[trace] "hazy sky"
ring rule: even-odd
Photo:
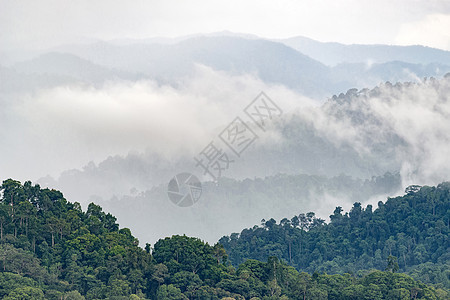
[[[379,0],[375,1],[361,0],[280,0],[276,1],[208,0],[177,1],[173,0],[136,0],[132,1],[118,0],[40,0],[0,0],[0,46],[5,50],[32,46],[46,48],[57,44],[92,39],[147,38],[158,36],[172,37],[198,33],[216,32],[226,30],[237,32],[255,34],[263,37],[280,38],[302,35],[322,41],[333,41],[348,43],[421,44],[450,50],[450,0],[430,0],[426,1],[410,0]]]

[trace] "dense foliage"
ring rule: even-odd
[[[21,293],[35,293],[45,291],[45,298],[56,299],[70,291],[76,291],[91,298],[103,298],[115,295],[127,295],[140,291],[145,283],[145,276],[151,265],[151,255],[138,246],[138,242],[131,234],[129,229],[120,229],[115,217],[102,211],[102,208],[92,203],[88,207],[86,212],[82,211],[80,204],[67,202],[58,190],[41,189],[38,185],[33,186],[30,182],[25,182],[22,186],[20,182],[9,179],[2,183],[2,199],[0,207],[0,259],[3,273],[3,280],[12,280],[17,283],[25,280],[28,292],[23,290],[22,285],[18,287]],[[0,292],[1,297],[14,292],[6,289]],[[23,276],[21,280],[13,280],[14,276]]]
[[[363,277],[349,274],[331,275],[315,272],[311,274],[299,272],[283,260],[271,255],[260,261],[248,259],[236,268],[231,265],[224,247],[220,243],[211,246],[196,238],[176,236],[159,240],[152,249],[148,243],[143,250],[139,247],[137,239],[133,237],[129,229],[119,227],[114,216],[102,211],[101,207],[91,203],[84,213],[79,204],[66,201],[60,192],[41,188],[28,182],[23,183],[9,179],[1,184],[0,218],[0,294],[1,299],[412,299],[445,299],[448,295],[444,290],[425,285],[404,274],[396,273],[398,266],[395,256],[391,256],[384,262],[388,270],[368,272]],[[308,228],[301,229],[302,234],[311,235],[316,228],[324,227],[321,220],[314,219]],[[268,232],[279,226],[270,221],[262,230]],[[435,215],[440,214],[441,202],[433,202]],[[427,255],[425,260],[438,261],[445,255],[441,254],[430,260]],[[445,243],[447,229],[440,228]],[[424,265],[422,270],[428,270],[435,265]],[[436,195],[441,186],[431,190]],[[428,236],[432,237],[438,234],[432,230]],[[305,243],[302,253],[307,253]],[[442,247],[437,244],[436,253]],[[417,270],[419,275],[426,271]],[[294,231],[299,229],[291,226]]]
[[[377,209],[373,210],[371,204],[364,208],[359,203],[355,203],[349,213],[344,214],[341,207],[336,208],[330,218],[330,223],[326,225],[323,220],[316,218],[314,213],[301,214],[290,219],[283,219],[277,224],[275,220],[262,221],[261,226],[243,230],[239,235],[235,233],[220,240],[229,254],[230,261],[236,266],[248,259],[266,260],[269,256],[276,256],[299,270],[316,271],[331,273],[356,273],[360,270],[369,269],[385,270],[386,258],[391,255],[397,257],[400,270],[429,283],[436,283],[441,287],[450,288],[450,244],[449,239],[450,197],[450,183],[446,182],[434,187],[426,187],[410,186],[404,196],[389,199],[384,203],[380,201]]]

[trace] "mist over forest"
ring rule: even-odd
[[[313,210],[326,219],[331,205],[338,200],[349,207],[354,201],[375,202],[389,195],[401,194],[409,184],[436,184],[447,179],[449,151],[449,76],[444,76],[449,70],[450,52],[430,48],[383,46],[392,52],[392,61],[378,47],[335,45],[342,51],[333,51],[334,61],[327,57],[310,57],[299,51],[314,47],[316,53],[330,53],[330,45],[305,39],[270,40],[227,33],[160,41],[152,40],[91,43],[56,47],[19,61],[1,67],[2,125],[3,155],[10,158],[1,162],[2,176],[26,180],[30,178],[42,186],[61,189],[68,200],[79,201],[84,207],[93,200],[116,214],[121,222],[135,231],[139,238],[153,242],[169,233],[191,234],[212,242],[231,231],[257,223],[263,218],[285,216],[294,212]],[[225,170],[217,186],[208,184],[213,179],[196,166],[194,159],[236,116],[245,116],[244,109],[262,90],[284,113],[271,119],[265,132],[245,118],[258,136],[257,140]],[[168,201],[165,189],[171,178],[180,172],[191,172],[204,182],[203,197],[194,207],[181,208]],[[281,180],[286,188],[280,191],[255,189],[257,193],[246,194],[244,186],[272,185]],[[164,221],[172,220],[166,230],[149,232],[143,228],[156,226]],[[303,186],[301,192],[295,192],[288,187],[293,181],[294,187]],[[144,215],[138,219],[133,213],[138,210]],[[348,61],[347,51],[356,54]],[[224,211],[223,221],[215,215]],[[242,210],[243,198],[248,209]]]
[[[450,28],[450,5],[445,1],[345,1],[339,4],[331,1],[282,1],[278,5],[265,1],[240,3],[217,1],[156,1],[128,4],[120,1],[41,2],[0,1],[0,299],[212,299],[217,300],[330,299],[448,299],[450,292],[449,190],[450,170],[450,38],[444,28]]]

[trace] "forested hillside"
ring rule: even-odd
[[[344,215],[337,209],[329,225],[309,214],[291,222],[286,219],[279,226],[272,220],[249,231],[260,240],[261,260],[244,260],[246,255],[251,256],[251,251],[244,252],[245,235],[221,239],[231,255],[229,260],[225,247],[219,243],[212,246],[196,238],[176,236],[159,240],[152,249],[148,243],[142,249],[127,227],[120,229],[115,217],[102,211],[101,207],[91,203],[84,213],[79,204],[66,201],[60,191],[41,188],[28,182],[23,183],[8,179],[1,186],[0,221],[0,298],[6,299],[298,299],[448,299],[448,294],[444,289],[428,286],[404,274],[397,273],[399,267],[404,268],[402,258],[409,264],[413,261],[441,264],[448,260],[448,213],[449,183],[442,184],[435,188],[425,187],[417,191],[412,188],[407,196],[390,200],[373,212],[356,205],[349,214]],[[349,270],[358,266],[360,252],[376,251],[375,240],[382,245],[391,234],[395,234],[388,253],[382,250],[378,264],[387,271],[365,272],[364,277],[350,274],[330,275],[321,272],[322,267],[308,253],[316,243],[323,246],[312,252],[323,260],[331,258],[332,254],[342,257],[340,263],[349,263]],[[423,244],[422,256],[410,258],[409,248],[397,263],[394,255],[402,254],[397,238],[404,229],[404,236],[414,236],[411,247],[413,253]],[[379,220],[385,217],[391,219],[381,220],[380,230],[367,225],[367,232],[362,229],[364,222]],[[290,261],[286,259],[282,239],[288,238],[292,231],[290,246]],[[326,253],[322,253],[333,238],[335,244]],[[363,247],[353,246],[357,240],[362,245],[365,238],[367,245]],[[293,239],[296,232],[302,236],[300,240]],[[273,242],[275,231],[281,239]],[[408,209],[408,205],[417,209],[415,214]],[[435,272],[435,276],[449,276],[443,273]],[[297,250],[293,244],[303,242]],[[238,266],[230,265],[230,258],[233,263],[242,263]],[[347,242],[338,244],[339,237]],[[312,274],[303,272],[315,269]],[[299,267],[299,271],[289,264]]]
[[[298,269],[310,272],[317,271],[331,273],[356,273],[361,270],[376,269],[382,270],[386,268],[386,258],[393,255],[397,258],[400,271],[410,273],[415,277],[441,287],[450,288],[450,248],[449,229],[450,207],[450,183],[446,182],[434,187],[410,186],[403,197],[390,198],[384,203],[380,201],[376,210],[370,205],[364,208],[357,201],[349,212],[344,214],[341,207],[336,208],[330,218],[330,223],[326,224],[323,219],[316,218],[313,212],[297,215],[290,219],[284,218],[278,224],[274,219],[262,220],[261,225],[224,237],[219,241],[226,249],[233,265],[238,265],[248,259],[266,260],[269,256],[276,256]]]

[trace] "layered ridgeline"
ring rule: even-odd
[[[388,252],[384,250],[377,255],[382,261],[378,265],[387,271],[366,271],[362,277],[349,274],[329,275],[319,272],[311,274],[299,271],[287,263],[283,250],[277,251],[278,246],[267,239],[261,246],[265,259],[261,261],[250,259],[235,267],[229,262],[237,262],[236,254],[243,251],[245,232],[238,238],[233,234],[234,249],[229,249],[230,259],[223,245],[219,243],[212,246],[198,239],[185,236],[175,236],[159,240],[152,249],[148,243],[143,250],[138,246],[139,242],[127,228],[120,229],[113,215],[103,212],[100,206],[91,203],[84,213],[79,204],[67,202],[59,191],[41,188],[28,182],[23,183],[9,179],[1,185],[2,195],[0,205],[0,298],[5,299],[231,299],[442,299],[448,299],[448,293],[443,289],[424,284],[404,274],[398,273],[399,266],[403,268],[401,255],[398,263],[394,256],[398,248],[394,237]],[[448,217],[449,183],[444,183],[437,187],[411,188],[407,196],[390,200],[379,208],[391,219],[381,220],[380,230],[372,230],[372,235],[386,238],[390,233],[404,230],[403,239],[414,233],[413,248],[421,253],[419,262],[432,264],[444,263],[448,258]],[[348,269],[354,269],[359,264],[356,249],[376,249],[375,239],[366,239],[367,246],[362,240],[359,248],[352,247],[354,240],[362,236],[365,231],[361,225],[368,215],[379,215],[378,210],[369,213],[369,209],[361,210],[356,204],[349,216],[343,215],[337,210],[329,226],[309,214],[298,221],[302,229],[290,226],[285,219],[282,225],[276,225],[274,221],[268,221],[263,228],[254,228],[255,235],[252,244],[265,240],[264,232],[275,238],[284,239],[289,236],[288,232],[301,233],[302,255],[306,255],[313,237],[320,240],[321,246],[313,254],[322,257],[330,236],[325,233],[326,228],[336,227],[333,235],[349,237],[344,244],[335,242],[326,255],[333,251],[338,255],[354,253],[352,262],[349,255],[341,260],[349,263]],[[423,279],[449,277],[444,268],[426,273]],[[300,257],[294,246],[295,239],[292,235],[290,264]],[[418,209],[409,219],[408,203]],[[223,239],[226,248],[230,247],[230,240]],[[409,263],[410,255],[407,251],[405,261]],[[308,266],[302,270],[312,269]]]
[[[449,237],[450,207],[450,182],[444,182],[435,187],[410,186],[403,197],[390,198],[384,203],[380,201],[376,210],[370,205],[364,208],[357,201],[348,213],[344,214],[341,207],[337,207],[330,217],[331,221],[327,224],[313,213],[300,214],[290,219],[284,218],[278,224],[274,219],[262,220],[261,225],[221,238],[219,242],[224,246],[233,265],[238,265],[249,259],[265,260],[269,257],[276,256],[297,269],[312,272],[317,271],[329,273],[358,273],[362,270],[375,269],[382,270],[386,268],[386,257],[395,257],[400,271],[408,273],[416,278],[450,290],[450,241]]]
[[[332,97],[320,107],[305,105],[295,111],[287,112],[280,118],[272,121],[270,131],[262,134],[259,130],[260,139],[249,148],[242,157],[227,170],[225,176],[240,179],[269,176],[279,173],[318,175],[331,177],[343,174],[362,179],[381,176],[387,172],[401,172],[404,188],[410,184],[435,184],[447,180],[446,176],[449,172],[448,154],[450,134],[450,120],[447,113],[450,109],[450,75],[440,79],[427,79],[419,83],[406,82],[393,84],[385,82],[371,89],[351,89],[346,92]],[[130,195],[129,190],[145,191],[162,183],[166,184],[177,172],[193,169],[193,159],[210,141],[195,146],[197,151],[185,151],[178,157],[167,158],[162,154],[158,155],[150,150],[146,153],[136,152],[127,155],[110,157],[97,164],[91,163],[82,169],[63,172],[57,180],[43,178],[41,182],[65,191],[68,196],[86,201],[90,196],[95,195],[107,200],[114,196]],[[269,95],[277,104],[280,99],[275,95]],[[77,186],[80,182],[86,187],[81,192]],[[302,99],[298,98],[298,105],[302,106]],[[219,128],[225,128],[226,124],[222,124]],[[211,141],[216,135],[211,133]]]
[[[346,92],[332,97],[320,107],[306,105],[295,111],[285,114],[279,119],[273,120],[267,133],[258,132],[261,138],[240,157],[238,162],[231,165],[225,176],[241,179],[269,176],[279,173],[320,175],[330,177],[344,174],[363,179],[401,171],[407,185],[417,183],[442,182],[449,171],[448,160],[449,119],[447,113],[450,108],[449,94],[450,90],[450,75],[440,79],[431,78],[419,83],[383,83],[371,89],[351,89]],[[136,152],[126,156],[111,157],[97,164],[91,163],[81,170],[72,170],[62,173],[57,181],[42,179],[42,183],[47,182],[57,186],[70,195],[86,198],[92,195],[97,195],[105,199],[126,194],[133,188],[142,191],[154,185],[168,182],[172,176],[181,170],[192,169],[194,155],[198,154],[206,145],[200,143],[196,152],[186,151],[187,155],[170,159],[154,153],[145,154]],[[77,191],[77,183],[93,182],[97,184],[86,184],[86,191]],[[269,95],[276,103],[278,95]]]
[[[267,132],[257,131],[261,138],[245,151],[223,174],[218,186],[209,182],[203,184],[203,196],[191,209],[182,209],[172,204],[167,198],[167,184],[175,174],[186,171],[191,172],[201,178],[203,169],[195,167],[194,157],[209,143],[200,144],[197,152],[178,160],[165,159],[161,156],[135,153],[124,157],[118,156],[110,158],[96,165],[92,163],[82,170],[74,170],[63,173],[57,182],[41,181],[64,191],[69,199],[76,199],[82,202],[103,200],[102,205],[112,212],[141,239],[153,242],[166,235],[182,232],[210,241],[215,241],[222,236],[256,224],[262,219],[280,219],[291,214],[301,206],[303,211],[314,211],[323,219],[330,214],[329,207],[335,207],[337,203],[348,210],[355,201],[374,204],[390,195],[394,195],[412,184],[431,185],[447,180],[450,173],[450,119],[447,114],[450,109],[450,76],[439,79],[428,79],[420,83],[384,83],[371,89],[353,90],[332,97],[322,106],[307,106],[274,120]],[[168,223],[162,230],[163,236],[144,228],[159,226],[161,222]],[[273,101],[278,100],[274,94]]]
[[[95,85],[112,80],[127,80],[132,81],[146,79],[156,80],[160,83],[178,85],[183,78],[194,75],[196,65],[201,65],[232,74],[253,74],[268,84],[281,84],[310,96],[323,96],[353,87],[373,86],[381,81],[406,81],[429,76],[441,76],[450,70],[450,52],[437,49],[421,47],[408,47],[381,45],[377,47],[356,45],[350,46],[341,45],[330,49],[329,45],[320,43],[312,49],[303,46],[294,40],[272,41],[261,38],[246,38],[235,36],[201,36],[165,43],[154,41],[130,41],[119,44],[104,41],[95,43],[64,46],[39,52],[29,59],[20,59],[6,68],[0,66],[0,77],[6,81],[0,85],[0,91],[13,91],[18,87],[23,90],[77,83],[81,82]]]

